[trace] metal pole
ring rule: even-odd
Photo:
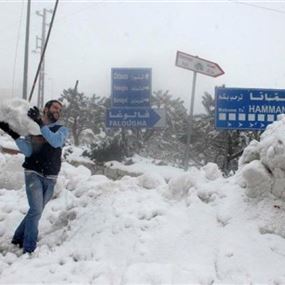
[[[38,88],[38,107],[41,108],[42,108],[44,103],[45,79],[45,58],[43,58],[40,71],[39,73]],[[37,35],[37,40],[39,39],[41,42],[40,50],[40,54],[44,53],[43,52],[46,38],[46,26],[48,26],[48,24],[46,24],[47,12],[48,12],[52,13],[53,11],[52,10],[48,10],[45,8],[44,7],[42,15],[39,11],[36,11],[36,14],[41,17],[42,17],[42,34],[40,39]]]
[[[186,172],[188,170],[189,156],[191,140],[193,119],[194,104],[195,92],[196,83],[197,73],[195,70],[193,73],[192,91],[190,105],[189,118],[188,126],[187,135],[186,152],[185,153],[184,168]]]
[[[45,79],[45,58],[43,58],[41,69],[41,103],[40,101],[41,105],[40,107],[42,108],[44,103],[44,97]],[[46,15],[48,10],[44,8],[43,11],[43,18],[42,35],[42,42],[41,53],[43,53],[43,48],[45,43],[46,37]]]
[[[55,7],[53,10],[53,13],[50,25],[48,32],[47,37],[45,41],[43,51],[41,55],[40,61],[36,72],[36,76],[35,76],[31,91],[30,92],[29,98],[29,102],[31,101],[33,93],[37,80],[40,70],[41,66],[45,53],[49,39],[50,35],[54,20],[58,4],[59,0],[56,0]]]
[[[27,9],[26,26],[25,45],[24,61],[24,65],[23,84],[23,99],[27,99],[27,90],[28,72],[28,62],[29,44],[29,39],[30,21],[30,16],[31,4],[31,0],[28,0],[27,5]]]

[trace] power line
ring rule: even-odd
[[[228,0],[233,3],[240,4],[248,6],[255,8],[266,10],[273,12],[284,14],[285,14],[285,10],[283,10],[272,8],[262,6],[254,4],[257,3],[264,3],[264,1],[261,2],[259,1],[248,2],[244,1],[238,1]],[[285,2],[284,1],[278,2],[267,2],[271,4],[274,3],[281,3],[285,4]]]
[[[17,59],[18,51],[20,36],[20,31],[22,24],[23,15],[24,1],[22,1],[21,11],[20,16],[20,18],[18,26],[17,38],[15,54],[13,70],[12,79],[12,97],[14,97],[15,87],[15,72]]]

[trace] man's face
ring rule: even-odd
[[[50,107],[46,112],[46,116],[47,116],[50,122],[52,122],[52,123],[57,121],[60,117],[61,112],[62,108],[62,106],[58,103],[54,102]]]

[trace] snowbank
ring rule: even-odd
[[[165,180],[166,166],[148,165],[152,171],[137,177],[124,176],[121,180],[113,181],[102,175],[91,175],[89,170],[82,166],[76,167],[64,162],[58,180],[56,194],[47,205],[41,220],[38,248],[31,258],[24,255],[9,243],[15,228],[28,209],[24,190],[19,191],[0,189],[0,283],[4,284],[21,282],[43,284],[73,283],[114,284],[193,283],[202,284],[225,283],[276,283],[280,284],[285,282],[284,266],[285,242],[281,237],[285,232],[281,221],[285,219],[280,213],[280,209],[272,207],[266,199],[257,205],[244,199],[244,190],[237,185],[234,178],[226,179],[221,176],[215,165],[211,164],[200,170],[192,169],[187,172],[176,172],[169,168]],[[280,217],[274,225],[268,222],[279,212]],[[11,157],[7,156],[0,158],[3,167]],[[9,179],[14,180],[13,171]],[[275,234],[277,227],[279,232]]]
[[[271,193],[277,197],[285,200],[285,115],[280,115],[277,121],[267,127],[263,134],[261,136],[260,142],[252,141],[248,147],[245,150],[239,162],[240,173],[244,179],[245,184],[247,188],[247,195],[250,197],[263,197],[263,196]]]
[[[55,284],[63,283],[84,284],[227,284],[285,284],[285,202],[280,199],[284,194],[284,146],[284,123],[283,119],[267,129],[260,142],[253,142],[245,151],[240,161],[240,171],[238,175],[227,179],[223,178],[215,164],[209,164],[199,170],[192,167],[188,172],[172,167],[155,165],[153,160],[136,157],[134,165],[124,166],[114,162],[111,166],[144,173],[138,177],[125,176],[120,180],[113,181],[102,175],[93,175],[83,164],[76,167],[64,161],[57,183],[54,197],[47,205],[40,222],[40,230],[38,247],[32,257],[21,254],[21,250],[9,243],[16,227],[28,210],[27,201],[23,185],[21,164],[23,156],[0,155],[0,258],[0,284],[20,283]],[[5,136],[0,136],[0,142]],[[245,184],[245,188],[238,186]]]
[[[24,156],[20,154],[11,156],[12,155],[7,155],[0,153],[0,190],[1,188],[10,189],[19,189],[23,187],[24,183],[24,177],[23,170],[22,166],[21,166],[24,160]]]

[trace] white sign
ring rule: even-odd
[[[223,74],[224,74],[224,72],[218,64],[207,60],[178,51],[177,50],[176,61],[176,66],[187,69],[213,77],[217,77]]]

